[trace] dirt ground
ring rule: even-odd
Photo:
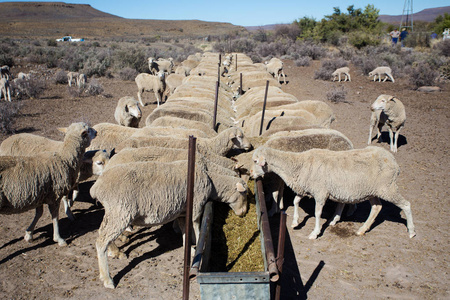
[[[284,299],[449,299],[449,207],[441,203],[449,198],[448,180],[449,168],[449,115],[450,83],[443,84],[443,92],[425,94],[412,90],[405,78],[396,78],[396,82],[373,82],[352,68],[352,82],[340,83],[313,79],[314,73],[321,65],[315,61],[308,67],[296,67],[292,61],[286,61],[286,73],[289,81],[282,89],[302,100],[313,99],[326,101],[334,110],[336,119],[331,128],[341,131],[353,142],[355,149],[367,146],[371,103],[381,94],[395,95],[405,104],[407,116],[406,124],[400,135],[398,152],[395,156],[401,168],[399,183],[402,194],[411,204],[417,236],[409,240],[404,216],[397,207],[383,201],[383,208],[371,230],[361,237],[354,234],[367,217],[370,209],[368,203],[360,204],[354,216],[345,218],[334,227],[326,226],[317,240],[307,239],[314,226],[314,203],[306,198],[301,201],[301,224],[294,229],[290,227],[294,207],[288,207],[286,248],[281,290]],[[95,246],[97,231],[103,216],[103,210],[90,201],[75,202],[73,211],[77,219],[71,223],[61,209],[60,232],[69,245],[61,248],[51,240],[52,226],[47,210],[37,225],[35,241],[28,243],[23,240],[24,231],[34,216],[33,211],[18,215],[0,215],[0,299],[180,299],[182,295],[183,250],[181,237],[168,226],[140,229],[131,236],[128,243],[119,245],[129,256],[128,260],[109,259],[110,271],[118,287],[114,290],[105,289],[99,280]],[[87,121],[92,125],[102,122],[114,122],[114,110],[117,100],[124,95],[136,95],[135,83],[111,79],[99,78],[107,96],[71,98],[66,86],[49,83],[45,94],[41,99],[22,100],[21,116],[17,117],[15,128],[20,132],[29,132],[55,139],[63,140],[56,128],[78,121]],[[326,100],[326,92],[343,85],[347,92],[346,103],[332,103]],[[200,299],[199,284],[194,281],[191,285],[191,299]],[[323,212],[321,224],[331,217],[334,208],[331,202]],[[152,104],[143,108],[143,120],[156,106]],[[377,143],[373,141],[373,145],[389,149],[388,142]],[[277,218],[273,217],[273,227],[277,227]],[[388,141],[387,128],[382,135]],[[85,185],[82,190],[87,191],[89,186]]]

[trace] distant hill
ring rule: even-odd
[[[247,31],[243,26],[236,26],[230,23],[199,21],[201,20],[182,20],[178,21],[164,20],[140,20],[123,18],[97,10],[86,4],[71,4],[60,2],[5,2],[0,4],[0,37],[23,38],[57,38],[67,35],[71,35],[78,38],[99,38],[120,37],[127,38],[179,37],[201,37],[222,35]]]
[[[446,13],[450,13],[450,6],[444,6],[446,7],[441,7],[425,9],[412,15],[413,19],[413,21],[418,21],[433,22],[438,15],[443,15]],[[399,24],[402,20],[402,15],[380,15],[378,19],[383,22],[393,24]]]

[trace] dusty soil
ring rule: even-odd
[[[337,120],[331,125],[351,139],[356,149],[367,146],[370,113],[369,106],[380,93],[396,95],[406,106],[407,120],[399,140],[399,148],[396,157],[402,171],[399,182],[402,195],[411,202],[417,236],[412,239],[408,237],[405,218],[398,208],[384,201],[382,210],[371,230],[361,237],[354,234],[368,216],[370,207],[366,203],[359,205],[355,215],[345,218],[334,227],[326,226],[317,240],[307,239],[314,226],[314,202],[305,198],[301,202],[303,222],[294,229],[290,227],[294,207],[287,208],[288,222],[284,270],[282,277],[282,299],[449,299],[449,265],[449,207],[443,204],[449,197],[448,181],[449,165],[449,115],[450,83],[443,84],[443,92],[426,94],[412,90],[405,78],[396,78],[396,82],[374,82],[352,70],[352,82],[327,82],[313,79],[314,71],[320,67],[320,62],[314,62],[310,67],[297,67],[289,60],[285,71],[290,82],[282,88],[300,100],[313,99],[324,100],[333,108]],[[70,222],[61,209],[60,232],[68,242],[68,247],[60,247],[51,240],[53,228],[47,211],[37,225],[35,241],[28,243],[23,240],[24,231],[31,221],[34,213],[30,211],[21,215],[1,215],[0,220],[0,299],[180,299],[182,295],[183,250],[181,237],[169,226],[141,229],[131,235],[128,243],[119,245],[130,257],[126,260],[109,259],[110,271],[117,285],[115,290],[105,289],[99,280],[95,246],[97,231],[103,216],[103,210],[97,206],[84,194],[85,201],[76,202],[73,210],[77,220]],[[15,128],[20,132],[29,132],[60,140],[62,137],[55,128],[82,120],[94,124],[102,122],[114,122],[113,112],[119,97],[136,94],[135,82],[100,78],[107,96],[70,98],[67,87],[49,82],[45,95],[40,99],[22,100],[21,116],[17,117]],[[332,103],[326,100],[326,92],[343,85],[347,92],[346,103]],[[334,209],[331,202],[322,214],[322,225],[330,217]],[[194,281],[191,285],[191,299],[199,299],[199,285]],[[155,108],[154,104],[143,107],[144,118]],[[389,149],[389,144],[372,141],[374,145]],[[277,216],[271,220],[276,233]],[[388,141],[387,129],[383,135]]]

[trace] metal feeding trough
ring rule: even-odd
[[[267,210],[264,201],[258,199],[264,199],[264,194],[262,194],[262,184],[260,180],[256,187],[257,192],[255,194],[257,213],[258,228],[260,232],[261,249],[264,260],[264,271],[258,272],[208,272],[208,266],[211,255],[210,251],[211,247],[211,226],[213,218],[213,204],[211,201],[206,204],[203,215],[201,230],[197,247],[190,272],[190,280],[196,279],[200,287],[201,299],[270,299],[270,282],[276,282],[279,278],[277,263],[274,254],[272,239],[268,222]]]

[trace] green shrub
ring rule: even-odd
[[[348,34],[348,43],[354,46],[355,48],[360,49],[364,47],[371,46],[378,46],[380,43],[380,38],[372,33],[368,33],[363,31],[355,31]]]

